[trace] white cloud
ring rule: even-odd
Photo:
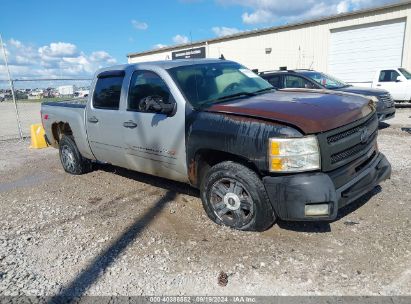
[[[136,20],[132,20],[131,22],[134,28],[138,30],[147,30],[148,28],[148,24],[145,22],[138,21]]]
[[[16,48],[20,48],[22,45],[22,43],[18,40],[16,40],[12,38],[12,39],[9,40],[9,44],[14,47]]]
[[[232,5],[241,6],[248,10],[242,14],[242,21],[246,24],[259,24],[279,22],[281,23],[292,22],[329,15],[348,12],[349,11],[361,9],[369,7],[382,5],[394,2],[398,2],[398,0],[298,0],[288,1],[285,5],[283,0],[215,0],[221,5],[227,6]]]
[[[110,64],[114,64],[116,63],[116,59],[113,58],[110,54],[105,51],[94,51],[96,52],[92,52],[89,59],[93,62],[99,62],[104,61]]]
[[[222,27],[213,27],[212,30],[218,37],[221,37],[235,34],[240,32],[242,31],[236,28],[224,27],[224,26]]]
[[[167,45],[159,43],[159,44],[154,45],[153,48],[154,49],[158,49],[167,47]]]
[[[174,36],[172,39],[175,44],[185,44],[189,43],[189,38],[186,36],[181,35],[177,34],[179,35]]]
[[[39,48],[38,51],[39,52],[41,56],[48,57],[63,57],[61,56],[72,57],[78,55],[77,47],[74,44],[62,42],[59,42],[55,43],[50,43],[50,45],[44,46]]]
[[[105,51],[97,51],[87,54],[85,52],[78,50],[77,46],[71,43],[61,42],[55,42],[39,47],[33,46],[14,39],[7,40],[7,48],[10,70],[13,78],[51,78],[85,76],[91,76],[98,68],[115,64],[117,60]],[[0,60],[0,78],[5,78],[6,72],[2,60]]]
[[[337,12],[338,14],[343,13],[345,13],[349,11],[349,5],[348,1],[341,1],[337,6]]]

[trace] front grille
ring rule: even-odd
[[[363,144],[363,143],[358,144],[353,147],[350,148],[338,153],[333,154],[331,157],[331,164],[335,164],[346,159],[351,157],[357,154],[367,148],[369,144],[369,142],[374,141],[375,137],[377,136],[377,132],[375,132],[370,138],[370,140]]]
[[[370,119],[360,125],[346,131],[341,132],[331,136],[327,137],[327,140],[328,144],[334,143],[339,141],[356,133],[360,131],[370,123],[374,117],[371,117]]]
[[[349,125],[330,131],[318,135],[321,151],[322,170],[326,172],[334,170],[351,162],[374,150],[375,148],[378,131],[378,119],[375,113],[370,116],[362,119]]]
[[[386,107],[390,107],[394,106],[394,101],[392,97],[388,92],[387,94],[386,94],[379,96],[378,97],[379,101],[383,103]]]

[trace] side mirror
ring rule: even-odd
[[[143,112],[152,113],[164,114],[168,116],[170,116],[174,114],[176,108],[176,104],[174,100],[170,98],[171,102],[168,103],[164,102],[164,101],[163,97],[159,96],[148,96],[144,98],[140,102],[139,106],[139,110]]]
[[[402,76],[397,76],[397,77],[395,82],[399,83],[397,82],[402,82],[401,77]]]

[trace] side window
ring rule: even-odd
[[[281,81],[281,76],[279,75],[273,75],[275,76],[270,76],[270,77],[266,79],[274,88],[278,89],[282,88]]]
[[[155,73],[151,71],[140,70],[134,72],[131,80],[129,92],[128,103],[128,110],[142,112],[154,112],[152,111],[147,111],[147,102],[150,102],[150,98],[155,100],[167,104],[171,104],[172,100],[171,94],[166,84],[160,76]]]
[[[118,110],[120,101],[121,89],[124,77],[123,75],[119,76],[106,76],[98,78],[96,84],[93,97],[93,105],[95,108],[102,109]]]
[[[317,87],[314,85],[309,81],[301,77],[297,76],[290,75],[286,75],[285,78],[285,88],[303,88],[314,89]]]
[[[400,76],[400,75],[397,71],[393,70],[384,70],[380,72],[379,82],[394,82],[396,81],[398,76]]]

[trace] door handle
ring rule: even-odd
[[[134,122],[130,120],[130,121],[125,122],[124,121],[123,126],[127,128],[132,128],[130,129],[135,128],[137,127],[137,124]]]
[[[94,116],[90,117],[89,116],[88,121],[91,123],[97,123],[99,120]]]
[[[378,87],[381,87],[381,84],[377,84]]]

